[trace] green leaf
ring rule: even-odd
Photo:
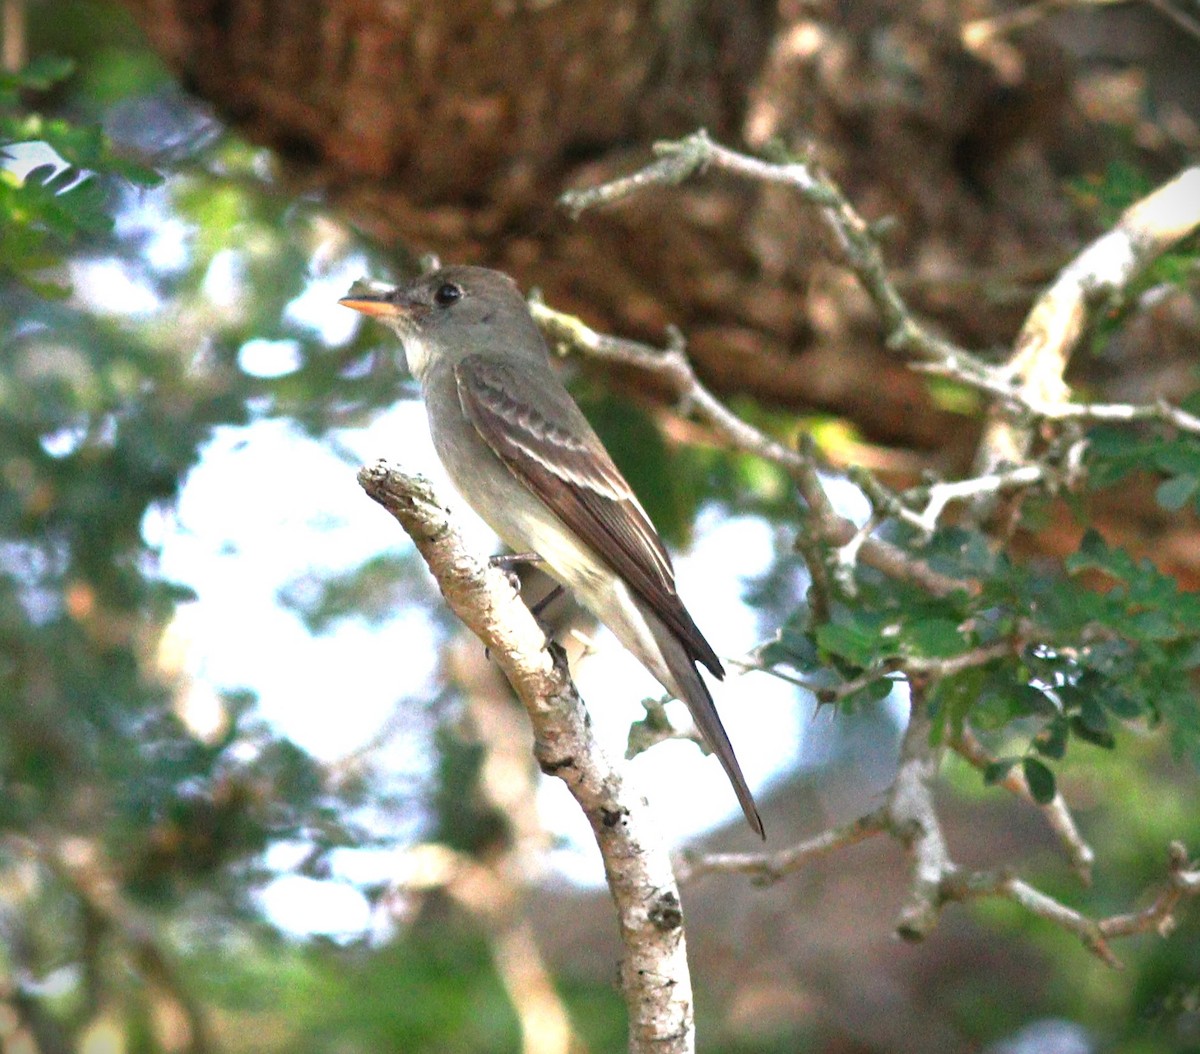
[[[1032,685],[1026,684],[1019,684],[1013,687],[1012,700],[1014,716],[1026,716],[1036,714],[1047,716],[1056,716],[1059,711],[1055,702],[1042,690]]]
[[[1016,757],[1004,757],[995,760],[986,765],[983,771],[983,780],[986,785],[993,785],[1004,779],[1012,768],[1023,759]]]
[[[1177,511],[1181,509],[1189,502],[1200,486],[1200,479],[1194,476],[1178,476],[1161,482],[1155,492],[1156,502],[1164,509],[1171,511]]]
[[[1056,794],[1056,780],[1051,770],[1043,763],[1035,758],[1028,756],[1022,759],[1023,774],[1032,796],[1037,803],[1045,805],[1053,801]]]
[[[70,76],[75,70],[75,60],[62,56],[42,55],[34,58],[16,76],[23,87],[33,90],[46,90]]]
[[[777,639],[769,642],[759,649],[758,656],[763,665],[772,666],[785,664],[802,671],[812,671],[822,666],[816,642],[808,627],[811,613],[807,605],[803,605],[792,613],[779,629]]]
[[[1108,715],[1098,699],[1091,695],[1084,695],[1082,699],[1079,714],[1079,720],[1083,727],[1097,734],[1110,734],[1110,725]]]
[[[913,621],[905,625],[903,636],[905,651],[913,655],[930,658],[944,658],[956,655],[965,650],[971,643],[959,628],[959,624],[951,619],[935,617]]]
[[[1062,758],[1065,754],[1067,745],[1069,728],[1067,720],[1060,715],[1052,721],[1040,732],[1034,737],[1032,745],[1036,751],[1044,756],[1057,760]]]
[[[833,620],[818,627],[816,631],[817,645],[825,652],[843,659],[858,667],[866,667],[885,657],[894,656],[896,652],[896,641],[894,636],[884,639],[884,627],[888,620],[885,613],[837,608],[834,613]]]
[[[934,726],[939,732],[947,725],[955,737],[962,734],[968,712],[979,728],[988,728],[987,723],[978,719],[982,704],[981,696],[987,675],[982,668],[973,668],[939,680],[934,686],[930,698],[930,714],[941,719],[934,722]],[[1000,727],[996,724],[989,727]]]
[[[1078,738],[1097,746],[1110,750],[1115,748],[1115,738],[1111,731],[1105,730],[1099,730],[1088,725],[1080,715],[1074,715],[1070,720],[1071,729]]]

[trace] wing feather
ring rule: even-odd
[[[551,393],[558,424],[549,420],[520,394],[538,380],[502,361],[474,354],[456,364],[455,373],[461,406],[481,437],[509,469],[526,486],[589,548],[637,593],[678,637],[689,655],[719,677],[724,674],[720,661],[678,598],[670,557],[636,496],[565,389]]]

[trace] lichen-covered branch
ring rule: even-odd
[[[366,492],[394,516],[416,544],[452,610],[483,642],[529,713],[535,739],[535,752],[542,770],[563,780],[586,814],[603,857],[608,886],[616,904],[623,948],[622,984],[630,1014],[630,1051],[684,1054],[694,1049],[693,1008],[680,901],[665,842],[655,827],[648,806],[595,740],[585,709],[571,681],[561,649],[546,646],[545,636],[503,573],[467,549],[451,517],[426,481],[380,461],[359,471],[359,480]]]
[[[1098,408],[1076,404],[1071,412],[1062,409],[1072,404],[1064,376],[1070,357],[1083,334],[1090,311],[1098,305],[1113,306],[1126,295],[1131,284],[1153,261],[1200,226],[1200,167],[1191,167],[1128,208],[1113,228],[1085,248],[1060,274],[1034,304],[1016,340],[1014,350],[1003,371],[1003,379],[1013,388],[1010,397],[1036,417],[1086,416],[1094,420],[1104,419]],[[1027,419],[995,419],[981,442],[977,465],[984,472],[1005,464],[1024,464],[1035,432]],[[1154,407],[1122,407],[1125,416],[1107,419],[1134,420],[1159,416],[1185,428],[1200,423],[1195,417],[1162,405]]]
[[[912,682],[911,688],[910,720],[901,744],[898,770],[889,792],[886,807],[890,830],[905,845],[910,865],[909,889],[896,925],[896,933],[905,940],[921,940],[936,926],[939,906],[939,888],[943,877],[951,865],[933,797],[940,761],[940,750],[931,743],[931,724],[926,705],[924,687],[921,682]]]
[[[596,187],[567,191],[559,200],[572,214],[612,203],[652,187],[676,185],[711,168],[758,182],[788,186],[814,207],[842,254],[842,261],[854,274],[880,314],[888,346],[914,358],[914,367],[951,378],[990,396],[1030,418],[1072,418],[1119,421],[1162,420],[1189,431],[1200,432],[1200,419],[1162,402],[1146,406],[1074,404],[1067,399],[1061,376],[1092,305],[1117,299],[1152,261],[1200,226],[1200,167],[1192,167],[1127,210],[1118,225],[1082,252],[1035,305],[1019,337],[1013,358],[1005,365],[993,365],[980,356],[932,332],[915,318],[888,275],[876,234],[828,175],[810,161],[773,162],[743,154],[714,143],[703,130],[682,139],[655,144],[656,160],[636,172]],[[1003,463],[1025,464],[1019,448],[1001,441],[994,430],[981,449],[993,451],[979,461],[980,476],[992,475]]]
[[[907,940],[920,941],[935,928],[945,905],[988,897],[1007,899],[1035,916],[1073,933],[1105,963],[1116,968],[1122,965],[1109,946],[1109,940],[1152,931],[1166,937],[1175,925],[1177,909],[1184,900],[1200,896],[1200,865],[1190,862],[1183,844],[1176,842],[1169,848],[1167,881],[1145,908],[1096,920],[1052,897],[1008,871],[965,871],[952,860],[937,815],[933,794],[939,763],[938,751],[930,742],[930,727],[917,686],[909,727],[902,741],[898,770],[884,805],[851,822],[832,827],[789,848],[769,853],[682,853],[677,868],[681,883],[714,874],[743,874],[758,882],[770,882],[799,870],[810,860],[884,832],[904,844],[910,862],[908,891],[897,920],[897,934]],[[1076,831],[1065,805],[1042,807],[1073,856],[1077,871],[1091,868],[1092,852]],[[982,756],[982,750],[966,741],[966,754]]]
[[[700,131],[684,139],[656,144],[656,160],[624,178],[563,195],[561,201],[573,215],[716,169],[755,182],[786,186],[815,209],[844,265],[853,273],[878,311],[888,346],[909,357],[913,368],[947,377],[986,396],[999,412],[977,455],[978,472],[968,479],[930,483],[895,493],[866,471],[849,473],[872,503],[872,516],[862,527],[842,516],[833,505],[811,442],[793,451],[762,435],[727,410],[700,385],[689,367],[677,334],[667,352],[596,334],[577,321],[538,305],[534,311],[552,338],[590,355],[652,370],[668,380],[683,411],[705,420],[731,447],[770,459],[788,470],[806,504],[798,547],[813,573],[816,612],[837,593],[852,595],[859,563],[939,597],[960,591],[975,595],[981,585],[945,574],[920,558],[920,539],[933,535],[950,505],[961,505],[967,518],[980,523],[998,496],[1032,490],[1051,494],[1074,487],[1083,476],[1086,436],[1077,423],[1153,421],[1200,436],[1200,417],[1164,402],[1145,405],[1071,402],[1062,375],[1093,307],[1119,301],[1152,260],[1200,226],[1200,167],[1190,169],[1128,210],[1114,229],[1084,250],[1035,304],[1009,363],[996,364],[938,335],[914,318],[887,272],[876,230],[862,218],[829,177],[808,161],[771,162],[726,149]],[[910,861],[909,889],[896,928],[901,937],[919,940],[935,927],[946,902],[989,896],[1004,897],[1078,935],[1106,962],[1117,964],[1105,941],[1111,937],[1167,927],[1180,900],[1200,891],[1200,878],[1181,847],[1173,847],[1168,885],[1148,909],[1095,922],[1008,873],[966,873],[953,862],[941,830],[934,797],[940,759],[923,699],[929,684],[972,665],[985,664],[1020,649],[1022,642],[1004,640],[947,659],[883,661],[836,688],[817,686],[773,669],[766,670],[834,700],[884,676],[906,677],[912,694],[912,712],[886,805],[848,824],[831,828],[782,852],[754,854],[689,854],[681,860],[681,875],[689,879],[716,872],[740,873],[770,882],[815,857],[884,830],[904,845]],[[1041,807],[1082,881],[1089,881],[1094,857],[1061,796]],[[912,550],[879,537],[879,527],[897,521],[917,530],[917,544]],[[951,745],[972,763],[987,765],[985,750],[966,731]],[[1023,777],[1014,770],[1003,781],[1011,792],[1033,799]],[[1047,435],[1046,449],[1031,457],[1032,436]]]
[[[637,172],[597,187],[569,191],[559,197],[560,202],[574,217],[590,208],[609,204],[653,186],[677,185],[711,167],[758,182],[785,185],[814,206],[845,260],[879,311],[890,347],[928,361],[953,362],[962,374],[988,373],[991,369],[973,354],[936,335],[917,322],[889,277],[874,230],[858,213],[829,176],[809,162],[775,163],[740,153],[714,143],[702,129],[682,139],[657,143],[654,149],[659,159]]]

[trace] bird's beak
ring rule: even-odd
[[[354,283],[347,295],[337,301],[340,305],[353,309],[371,317],[385,320],[407,315],[409,311],[404,304],[396,302],[394,295],[396,291],[394,287],[374,282],[360,281]]]
[[[353,294],[342,298],[337,302],[342,306],[350,308],[372,317],[379,318],[395,317],[401,313],[398,306],[379,295]]]

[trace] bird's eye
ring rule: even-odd
[[[462,296],[462,289],[456,284],[447,282],[441,285],[436,291],[434,295],[435,302],[440,306],[447,307],[459,300]]]

